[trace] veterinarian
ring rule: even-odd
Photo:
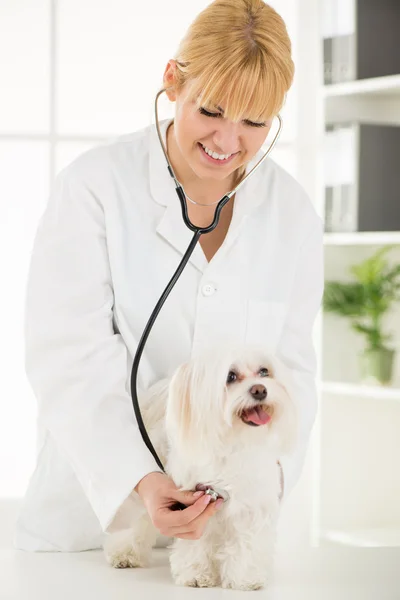
[[[132,407],[129,384],[133,354],[150,313],[193,236],[182,220],[181,208],[153,125],[85,152],[59,173],[37,231],[32,254],[26,294],[25,335],[26,374],[38,402],[38,456],[16,525],[15,546],[27,551],[82,551],[101,547],[104,534],[129,525],[130,507],[141,498],[161,536],[197,539],[219,507],[190,491],[179,491],[172,480],[160,470],[141,438]],[[142,390],[171,375],[175,368],[203,349],[220,342],[267,345],[292,371],[300,417],[299,440],[295,454],[281,459],[284,501],[300,477],[317,408],[316,360],[311,333],[323,292],[323,225],[310,200],[298,183],[273,160],[273,152],[223,208],[218,226],[212,233],[202,236],[184,272],[160,313],[146,346],[140,366],[139,386]],[[215,205],[256,162],[292,83],[294,70],[286,27],[279,15],[260,0],[216,0],[197,16],[165,70],[163,84],[170,101],[175,103],[175,116],[160,123],[170,162],[189,199],[187,205],[190,220],[201,227],[213,221]],[[176,500],[189,507],[181,512],[169,509]]]

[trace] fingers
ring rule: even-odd
[[[196,501],[192,505],[181,511],[172,512],[170,511],[166,514],[165,519],[165,524],[170,528],[181,528],[185,527],[190,523],[197,519],[207,508],[211,500],[211,496],[203,494],[200,498],[196,499]]]
[[[173,528],[182,528],[187,526],[190,521],[192,521],[202,513],[207,508],[210,498],[203,495],[199,498],[195,498],[192,505],[183,510],[171,510],[171,506],[167,505],[157,511],[154,516],[153,523],[158,530],[164,535],[170,535],[168,532]],[[174,495],[173,498],[181,501],[182,495],[180,494]]]
[[[198,491],[194,493],[192,491],[188,491],[176,490],[174,496],[173,496],[176,501],[181,503],[188,507],[192,505],[197,501],[200,496],[204,495],[204,491]]]
[[[169,527],[169,531],[168,535],[172,537],[176,537],[184,539],[199,539],[204,532],[208,520],[218,511],[220,506],[223,504],[223,500],[216,502],[212,502],[209,500],[204,510],[194,519],[181,525],[173,526]],[[185,509],[184,513],[189,509]]]

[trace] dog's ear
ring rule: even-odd
[[[179,366],[172,377],[169,387],[169,391],[166,410],[166,426],[169,437],[181,447],[186,444],[188,438],[190,438],[192,431],[192,413],[190,393],[191,382],[190,365],[186,363]]]
[[[296,404],[294,403],[285,386],[282,386],[282,393],[285,397],[283,414],[280,423],[280,452],[284,455],[291,454],[295,449],[298,439],[298,416]]]
[[[295,392],[292,372],[284,362],[274,356],[273,365],[274,378],[281,389],[281,406],[279,410],[280,414],[279,421],[279,451],[283,454],[291,454],[294,450],[297,443],[298,435],[298,408],[295,399]]]
[[[222,445],[223,419],[222,410],[225,391],[220,389],[220,383],[217,376],[218,368],[208,357],[200,357],[180,366],[175,372],[170,382],[166,413],[166,430],[171,445],[183,456],[187,459],[206,462],[210,460],[209,455],[219,454]]]

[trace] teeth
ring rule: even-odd
[[[232,154],[219,155],[219,154],[208,149],[208,148],[201,144],[206,153],[212,157],[212,158],[220,160],[224,160],[230,157],[231,155]]]

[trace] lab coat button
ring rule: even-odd
[[[207,284],[203,286],[202,291],[203,295],[205,296],[209,296],[213,295],[216,290],[216,288],[211,284]]]

